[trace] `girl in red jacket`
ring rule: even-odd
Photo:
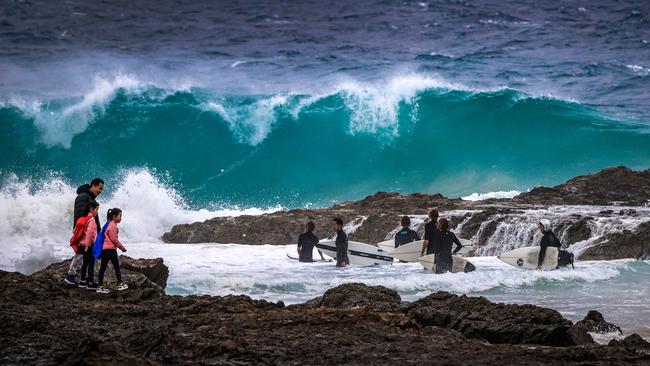
[[[119,231],[117,224],[121,223],[122,215],[122,210],[118,208],[108,209],[107,218],[108,224],[105,235],[101,256],[101,261],[98,278],[99,286],[97,290],[98,293],[109,293],[110,291],[103,286],[103,279],[109,260],[113,265],[118,285],[118,291],[122,291],[128,288],[127,284],[122,283],[120,267],[117,251],[118,247],[122,252],[126,252],[126,249],[118,239]]]
[[[93,241],[97,234],[97,232],[94,217],[97,215],[99,204],[93,201],[89,203],[85,209],[85,214],[76,220],[73,236],[70,240],[70,245],[75,253],[74,257],[72,259],[67,275],[64,280],[67,283],[71,285],[77,285],[75,276],[83,261],[85,264],[84,255],[84,243],[87,243],[91,236]],[[85,275],[82,270],[82,282],[85,281]]]
[[[79,245],[79,250],[83,255],[83,263],[81,269],[81,282],[79,283],[79,287],[91,290],[96,290],[98,286],[94,281],[94,273],[95,259],[93,253],[93,246],[98,234],[95,218],[98,214],[99,210],[99,204],[95,202],[90,202],[90,211],[89,215],[92,215],[92,219],[90,219],[86,225],[84,235]]]

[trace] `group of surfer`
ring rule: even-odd
[[[439,211],[433,208],[428,215],[430,221],[425,225],[424,242],[421,255],[435,254],[434,270],[437,274],[452,271],[452,255],[458,252],[463,246],[454,233],[449,230],[449,223],[447,219],[439,218]],[[335,236],[336,254],[336,266],[341,267],[349,266],[348,247],[348,238],[343,228],[343,222],[341,218],[335,218],[332,222],[332,230]],[[298,243],[299,260],[305,262],[313,262],[312,254],[314,247],[318,244],[319,238],[314,234],[315,224],[310,220],[305,226],[305,232],[299,236]],[[418,234],[410,228],[411,222],[409,216],[402,216],[401,221],[401,229],[395,234],[394,239],[396,248],[402,245],[421,240]],[[319,250],[320,257],[324,259],[323,253]],[[454,243],[456,247],[452,250]]]
[[[449,230],[449,220],[439,217],[438,209],[431,209],[428,214],[429,221],[424,228],[423,244],[420,256],[434,254],[433,272],[438,273],[452,272],[453,260],[452,256],[462,250],[462,244],[455,234]],[[348,251],[348,238],[343,228],[343,221],[339,217],[332,220],[332,230],[335,236],[336,254],[336,266],[345,267],[349,264]],[[305,226],[305,232],[299,236],[298,243],[299,260],[303,262],[313,262],[312,254],[314,247],[318,244],[319,238],[314,234],[315,224],[310,220]],[[541,241],[537,269],[541,269],[548,247],[561,248],[561,243],[551,229],[551,222],[545,218],[538,222],[538,226],[543,235]],[[400,223],[401,227],[394,236],[395,248],[413,242],[422,240],[417,232],[411,229],[411,219],[407,216],[403,216]],[[323,253],[319,250],[320,258],[324,260]],[[567,254],[560,250],[560,256]]]

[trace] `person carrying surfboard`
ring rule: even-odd
[[[440,233],[437,227],[437,221],[439,217],[439,213],[437,209],[433,209],[429,211],[428,216],[430,220],[425,226],[424,239],[423,246],[421,252],[421,256],[428,255],[433,254],[436,250],[438,243]]]
[[[540,244],[540,251],[539,253],[537,269],[541,271],[543,261],[545,257],[547,247],[558,247],[558,251],[561,246],[561,243],[551,229],[551,222],[547,219],[543,219],[538,222],[538,227],[543,234]]]
[[[315,230],[315,225],[312,221],[308,221],[305,226],[305,232],[300,235],[298,241],[297,248],[299,256],[299,261],[304,262],[313,262],[312,254],[314,246],[319,242],[319,238],[312,232]],[[323,254],[319,249],[319,253],[322,260],[325,260]]]
[[[453,232],[449,231],[449,223],[447,219],[439,218],[437,223],[437,227],[439,231],[439,240],[436,253],[435,253],[433,270],[437,273],[444,273],[452,271],[453,263],[452,255],[455,254],[462,249],[462,245],[460,241]],[[454,243],[456,247],[452,254],[452,247]]]
[[[336,250],[336,255],[337,267],[345,267],[349,264],[348,251],[348,239],[347,235],[343,230],[343,221],[339,218],[335,218],[333,221],[332,229],[337,235],[335,240]]]
[[[403,216],[401,219],[401,223],[402,229],[396,233],[394,238],[395,244],[395,248],[396,248],[402,245],[410,243],[415,241],[419,241],[420,239],[419,235],[414,230],[410,229],[411,222],[409,216]]]

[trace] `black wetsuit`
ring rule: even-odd
[[[434,254],[436,252],[439,245],[440,237],[440,232],[436,226],[436,222],[435,220],[426,224],[425,227],[424,240],[428,240],[428,244],[426,250],[426,255]]]
[[[348,251],[348,239],[347,235],[343,230],[339,230],[335,241],[337,254],[336,256],[337,262],[337,266],[339,267],[343,266],[344,261],[346,265],[349,264]]]
[[[313,262],[312,252],[314,247],[319,241],[318,237],[311,232],[307,232],[300,235],[298,241],[298,245],[300,253],[299,254],[299,261],[304,262]]]
[[[545,257],[547,247],[555,247],[560,248],[561,244],[555,235],[551,230],[547,230],[544,234],[541,240],[540,245],[540,251],[538,259],[538,265],[542,264]]]
[[[88,214],[86,210],[90,202],[96,203],[95,196],[90,190],[90,184],[85,184],[80,186],[79,186],[76,192],[78,195],[75,200],[74,204],[73,223],[73,230],[78,219]],[[97,232],[101,232],[101,227],[99,219],[99,215],[94,217],[97,227]]]
[[[455,254],[462,249],[462,245],[458,239],[455,234],[449,231],[440,232],[440,237],[439,241],[438,250],[435,254],[434,261],[435,266],[436,264],[436,273],[443,273],[452,271],[453,263],[452,255],[452,248],[453,244],[456,244],[456,248],[453,252]]]
[[[420,240],[419,235],[413,230],[407,227],[403,227],[401,230],[396,233],[394,238],[395,242],[395,248],[405,244]]]

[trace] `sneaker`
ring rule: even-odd
[[[117,290],[119,291],[123,291],[127,289],[128,289],[128,284],[124,283],[120,283],[122,284],[119,284]]]
[[[87,288],[88,285],[86,281],[82,281],[78,283],[78,287],[81,288]]]
[[[106,294],[110,293],[110,290],[102,286],[97,288],[96,292],[102,294]]]
[[[63,281],[70,285],[77,285],[76,278],[75,280],[75,275],[67,275]]]
[[[88,283],[86,287],[87,290],[96,291],[98,289],[98,285],[96,283],[92,282],[90,283]]]

